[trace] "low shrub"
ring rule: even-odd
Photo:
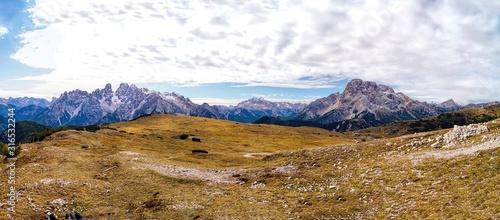
[[[208,151],[200,149],[194,149],[196,150],[192,150],[192,154],[208,154]]]

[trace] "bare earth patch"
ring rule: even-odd
[[[148,168],[156,171],[167,176],[179,178],[190,179],[199,179],[207,181],[210,184],[235,184],[240,183],[239,179],[236,177],[238,173],[236,170],[214,170],[216,169],[206,170],[207,171],[197,169],[178,166],[168,165],[159,165],[161,166],[153,165],[143,165]]]
[[[153,159],[143,154],[138,153],[129,151],[122,151],[118,153],[121,157],[128,156],[134,157],[126,161],[136,164],[132,169],[150,169],[167,176],[176,178],[202,180],[206,181],[210,184],[237,184],[241,183],[238,177],[239,172],[236,170],[218,170],[214,169],[206,170],[202,170],[194,168],[164,164]]]
[[[249,158],[259,156],[267,156],[273,154],[271,153],[247,153],[242,156]]]

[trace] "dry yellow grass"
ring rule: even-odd
[[[352,142],[338,134],[315,128],[291,128],[276,126],[244,124],[203,118],[165,115],[155,115],[130,122],[117,123],[109,126],[117,130],[103,129],[95,133],[82,131],[65,131],[56,133],[42,142],[23,145],[24,149],[17,162],[18,176],[17,187],[22,189],[15,215],[23,219],[38,218],[46,207],[57,208],[51,202],[59,198],[67,200],[68,205],[60,209],[59,216],[68,208],[82,209],[89,217],[100,219],[127,219],[140,218],[162,219],[191,218],[199,215],[205,218],[211,217],[216,219],[222,216],[279,216],[283,211],[268,208],[268,204],[252,201],[261,197],[254,195],[240,201],[236,198],[245,195],[246,187],[235,184],[214,185],[204,177],[196,178],[197,174],[207,174],[218,177],[214,170],[230,170],[229,179],[241,182],[235,174],[243,175],[249,170],[271,167],[277,163],[262,161],[263,156],[258,154],[249,157],[248,153],[273,153],[319,147]],[[169,165],[184,171],[193,169],[199,172],[188,178],[176,174],[166,175],[153,168]],[[183,133],[196,135],[202,142],[172,138]],[[208,150],[209,155],[194,155],[190,152],[195,149]],[[147,202],[155,198],[159,202],[148,207]],[[6,180],[0,184],[2,190],[6,189]],[[34,206],[29,207],[28,198],[33,199]],[[90,149],[81,149],[82,144],[88,144]],[[158,198],[151,197],[156,192],[160,192]],[[233,205],[238,200],[241,205]]]
[[[92,219],[323,219],[389,218],[416,219],[425,218],[436,219],[500,219],[500,188],[500,161],[498,148],[467,156],[442,159],[429,157],[416,161],[414,154],[443,151],[431,148],[429,143],[411,144],[447,132],[441,131],[421,135],[369,141],[364,142],[347,135],[314,128],[295,128],[266,125],[256,125],[193,117],[155,115],[128,122],[109,125],[116,130],[103,129],[95,133],[80,131],[67,131],[56,133],[45,141],[26,145],[17,162],[18,177],[16,186],[21,189],[15,219],[40,219],[45,208],[52,207],[61,218],[67,209],[76,208]],[[184,133],[197,135],[201,142],[171,138]],[[489,124],[490,132],[486,135],[500,136],[499,123]],[[57,199],[67,200],[68,204],[61,207],[50,203]],[[191,155],[193,149],[208,150],[208,155]],[[0,193],[7,194],[7,182],[1,181]],[[0,211],[2,217],[9,213],[3,207]],[[481,140],[479,136],[468,139],[477,142]],[[90,149],[82,149],[81,144],[88,144]],[[218,184],[216,180],[226,180],[226,184]],[[6,172],[2,172],[2,179],[6,179]],[[270,153],[270,157],[258,153]]]

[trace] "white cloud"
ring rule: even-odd
[[[500,42],[500,4],[485,0],[471,2],[459,1],[407,1],[397,0],[361,1],[293,1],[258,1],[146,0],[102,1],[38,0],[30,12],[34,23],[40,28],[20,35],[24,45],[11,57],[30,66],[54,69],[50,74],[24,77],[19,79],[41,81],[43,87],[54,93],[64,84],[76,88],[97,88],[108,82],[156,83],[165,82],[194,85],[209,83],[233,82],[272,86],[302,88],[319,88],[332,87],[334,82],[347,78],[362,78],[393,86],[412,97],[440,101],[451,97],[461,102],[492,100],[500,96],[499,84]]]
[[[0,38],[4,36],[2,35],[5,35],[10,31],[5,27],[0,26]]]
[[[241,102],[242,101],[244,101],[244,99],[227,99],[209,98],[190,98],[191,101],[197,104],[209,103],[211,105],[221,105],[228,106],[232,105],[234,106]]]

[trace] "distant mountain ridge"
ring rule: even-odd
[[[21,120],[32,121],[44,125],[55,127],[71,125],[85,126],[95,124],[103,124],[130,120],[146,114],[172,114],[196,116],[245,122],[252,122],[264,116],[287,117],[297,113],[304,108],[306,104],[299,104],[283,102],[271,102],[258,97],[246,100],[233,107],[215,105],[211,106],[206,103],[200,105],[193,103],[190,99],[175,93],[162,93],[122,83],[114,92],[110,83],[102,89],[97,89],[92,92],[77,90],[65,92],[51,102],[43,99],[28,98],[16,99],[5,99],[7,103],[20,103],[16,112],[16,119]]]
[[[334,93],[326,97],[318,99],[312,102],[293,118],[291,122],[284,121],[267,118],[257,121],[257,123],[266,123],[284,125],[292,124],[295,126],[301,125],[299,121],[304,121],[303,125],[308,125],[316,123],[316,127],[325,127],[328,129],[338,131],[346,131],[366,128],[403,120],[412,120],[434,116],[444,113],[458,110],[463,108],[451,99],[439,104],[430,103],[417,101],[400,92],[395,92],[391,87],[373,82],[356,79],[352,79],[347,85],[345,89],[342,93]]]
[[[251,99],[243,101],[238,104],[233,108],[230,109],[227,119],[235,121],[248,122],[253,122],[263,117],[269,116],[276,117],[287,117],[296,114],[301,110],[306,107],[306,104],[302,103],[277,102],[273,102],[266,100],[262,98],[251,98]]]
[[[211,105],[204,103],[200,105],[194,103],[188,98],[176,93],[158,92],[123,83],[114,91],[110,83],[103,88],[90,92],[79,90],[65,92],[50,102],[44,99],[23,97],[19,98],[0,99],[0,109],[8,109],[7,104],[16,106],[16,121],[30,121],[53,127],[72,125],[83,126],[95,124],[104,124],[130,120],[146,114],[169,114],[186,115],[220,119],[249,123],[254,122],[276,124],[291,126],[315,126],[337,131],[344,131],[376,126],[396,121],[423,118],[465,108],[457,104],[451,99],[439,104],[416,101],[401,92],[395,92],[391,87],[373,82],[354,79],[347,84],[343,93],[334,93],[326,97],[318,99],[308,104],[300,103],[274,102],[259,98],[252,98],[241,102],[234,106]],[[483,106],[488,104],[471,104],[470,107]],[[6,127],[1,123],[0,128]]]
[[[8,99],[2,98],[0,98],[0,104],[7,105],[13,105],[19,108],[24,107],[31,105],[34,105],[42,107],[47,107],[51,105],[51,103],[55,101],[55,98],[51,101],[42,98],[24,97],[19,97],[15,98],[9,97]]]

